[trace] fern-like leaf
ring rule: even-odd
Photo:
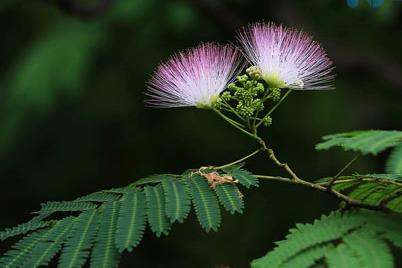
[[[362,267],[359,263],[359,261],[356,255],[344,244],[340,244],[339,246],[335,247],[330,250],[325,254],[326,260],[327,263],[329,268],[341,268]]]
[[[30,234],[29,234],[16,243],[15,245],[0,258],[0,267],[4,268],[8,268],[21,267],[26,263],[32,251],[39,242],[46,234],[48,230],[44,228],[43,230],[39,230]]]
[[[358,267],[379,268],[393,268],[393,258],[389,248],[383,240],[377,238],[374,232],[372,233],[363,229],[363,231],[358,231],[350,234],[344,237],[343,241],[350,251],[354,253],[357,258],[359,263]]]
[[[226,184],[221,184],[214,187],[214,189],[217,195],[220,202],[226,210],[232,214],[236,212],[241,213],[243,212],[244,206],[243,198],[241,193],[235,184],[234,184],[224,183]]]
[[[186,189],[186,187],[183,180],[180,180],[167,177],[162,182],[162,186],[164,191],[166,203],[166,214],[170,221],[172,223],[176,221],[181,222],[187,217],[191,207],[191,200],[189,194]]]
[[[139,244],[142,238],[145,228],[146,223],[145,198],[145,193],[136,189],[131,189],[125,194],[121,200],[121,206],[120,210],[117,224],[116,239],[116,245],[120,252],[124,251],[126,249],[130,251]]]
[[[375,213],[371,213],[368,212],[364,213],[363,212],[361,217],[364,217],[366,221],[370,223],[370,228],[380,237],[390,242],[395,246],[402,250],[402,235],[401,228],[402,220],[399,215],[388,215],[388,217],[378,216],[382,214]]]
[[[94,242],[94,240],[97,230],[99,221],[99,217],[98,210],[94,209],[91,209],[84,212],[78,217],[75,220],[70,233],[69,237],[66,242],[61,255],[59,259],[59,268],[71,268],[80,267],[84,265]]]
[[[55,212],[72,211],[84,211],[89,209],[93,209],[97,207],[96,204],[88,202],[63,201],[59,202],[49,202],[43,203],[42,202],[40,211],[37,213],[42,214],[50,214]]]
[[[134,186],[137,186],[147,184],[156,184],[162,182],[167,176],[168,175],[160,174],[154,174],[156,175],[149,176],[138,180],[131,184]]]
[[[28,261],[26,267],[38,267],[43,265],[47,265],[50,261],[57,253],[61,249],[62,245],[66,238],[68,233],[69,232],[74,221],[75,217],[67,217],[57,222],[41,239],[39,243],[35,246],[31,253]]]
[[[115,236],[119,210],[119,202],[115,201],[105,203],[102,207],[102,213],[103,213],[99,229],[97,234],[95,243],[94,247],[92,251],[91,260],[91,267],[101,268],[105,268],[116,267],[118,262],[118,251],[115,245]]]
[[[394,148],[389,157],[386,164],[386,171],[387,173],[396,174],[400,174],[402,177],[402,143],[401,143],[395,148]]]
[[[249,188],[252,186],[258,187],[259,183],[258,178],[248,171],[243,169],[239,166],[236,166],[224,169],[224,172],[236,179],[239,183],[247,188]]]
[[[335,147],[341,147],[344,151],[351,150],[356,151],[365,154],[371,154],[375,155],[383,151],[388,148],[395,146],[402,141],[402,131],[369,130],[370,131],[356,131],[352,132],[335,134],[326,136],[323,137],[324,142],[317,144],[316,147],[317,150],[326,150]]]
[[[327,245],[323,246],[319,245],[306,250],[301,254],[297,255],[291,258],[287,261],[283,263],[282,267],[285,268],[301,268],[310,267],[314,265],[326,252],[333,248],[333,246],[331,245]]]
[[[211,188],[204,177],[194,174],[192,170],[188,170],[180,176],[164,175],[157,175],[145,178],[125,187],[118,188],[97,192],[80,197],[72,201],[48,202],[41,204],[41,208],[31,221],[0,232],[0,240],[17,235],[26,235],[17,244],[0,259],[0,267],[34,267],[46,265],[61,251],[58,261],[58,268],[73,268],[88,265],[87,260],[91,258],[90,263],[91,267],[116,267],[119,254],[125,250],[132,251],[141,241],[145,229],[147,218],[151,229],[158,237],[169,232],[172,223],[176,221],[181,222],[188,216],[192,203],[195,209],[197,218],[205,231],[217,230],[221,224],[220,203],[229,213],[242,212],[244,207],[243,198],[236,184],[224,183]],[[237,166],[227,170],[227,174],[235,179],[241,184],[247,187],[258,185],[257,177]],[[65,212],[52,216],[59,219],[62,214],[71,214],[60,219],[42,221],[56,212]]]
[[[11,237],[27,233],[27,232],[35,230],[49,226],[50,222],[51,221],[45,222],[44,222],[36,220],[31,220],[31,221],[21,224],[18,225],[14,227],[8,228],[0,232],[0,240],[4,240],[10,237]]]
[[[148,219],[151,229],[155,233],[158,238],[163,234],[167,235],[169,231],[170,227],[165,211],[165,206],[163,190],[161,184],[156,186],[147,186],[144,188],[146,196],[147,211]]]
[[[380,179],[391,180],[401,180],[402,182],[402,174],[391,174],[385,173],[381,174],[377,173],[374,173],[370,174],[364,174],[366,175],[356,174],[354,175],[355,177],[366,178]]]
[[[348,195],[354,199],[359,200],[367,200],[373,194],[384,189],[385,185],[381,184],[383,183],[371,182],[365,182],[367,183],[363,183],[354,188],[352,192]]]
[[[194,206],[198,220],[205,231],[209,232],[211,229],[217,231],[220,225],[221,221],[221,216],[218,201],[216,196],[209,187],[207,182],[203,177],[196,175],[190,175],[187,179],[188,186],[191,194]]]
[[[373,205],[381,205],[386,207],[398,213],[402,213],[402,184],[392,184],[373,182],[364,182],[355,187],[347,194],[351,197],[357,200],[363,201],[365,203]]]
[[[275,243],[279,246],[262,258],[253,261],[252,267],[281,267],[285,263],[305,251],[317,245],[328,243],[328,242],[339,239],[352,230],[357,228],[362,225],[362,220],[346,216],[349,220],[346,220],[337,213],[335,213],[328,216],[323,216],[319,221],[315,221],[314,224],[298,224],[296,229],[291,229],[290,234],[286,236],[286,240]]]
[[[401,219],[397,217],[369,211],[352,211],[344,213],[336,212],[317,220],[312,224],[297,224],[295,229],[291,229],[285,240],[277,243],[277,247],[266,255],[252,262],[252,268],[278,267],[311,267],[318,260],[317,266],[323,261],[330,267],[392,267],[392,258],[390,249],[385,240],[392,243],[396,246],[402,248],[402,235],[400,231]],[[302,264],[309,264],[305,266]]]
[[[97,192],[89,194],[85,196],[78,198],[73,201],[77,202],[101,202],[114,201],[118,199],[119,197],[118,195],[110,192],[102,191],[101,192]]]
[[[379,179],[374,174],[370,175],[360,175],[348,176],[345,178],[340,178],[333,184],[332,188],[345,194],[356,200],[362,201],[367,204],[385,207],[395,212],[402,213],[402,181],[393,177],[388,177],[389,174],[384,174]],[[332,178],[325,178],[318,181],[321,183],[330,181]]]

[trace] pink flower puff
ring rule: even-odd
[[[238,38],[244,49],[247,59],[254,65],[259,67],[263,78],[270,87],[308,90],[331,89],[334,76],[332,72],[334,68],[332,62],[327,56],[323,48],[307,34],[300,31],[282,26],[278,26],[272,23],[255,23],[241,30]]]
[[[219,95],[235,77],[237,75],[241,61],[241,53],[234,47],[227,45],[223,46],[215,43],[205,43],[196,47],[174,55],[166,62],[161,64],[155,72],[148,84],[148,89],[146,93],[150,98],[146,102],[149,106],[166,108],[188,106],[206,107],[210,106],[218,99]]]

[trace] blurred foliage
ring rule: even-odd
[[[352,156],[334,152],[315,153],[313,146],[323,134],[361,129],[401,129],[402,66],[402,2],[388,0],[378,9],[371,8],[364,1],[355,9],[348,8],[345,1],[264,1],[228,0],[220,1],[100,0],[16,1],[2,0],[0,4],[0,30],[2,38],[0,54],[0,148],[2,185],[0,205],[9,215],[0,221],[0,227],[10,226],[26,220],[20,216],[36,210],[40,201],[70,199],[97,190],[126,184],[137,178],[154,173],[177,172],[191,167],[228,162],[248,152],[250,143],[211,113],[194,109],[153,110],[143,107],[143,91],[147,80],[155,67],[173,52],[205,41],[232,42],[235,30],[249,22],[261,20],[272,21],[303,29],[314,35],[324,46],[337,67],[337,90],[325,92],[300,92],[292,96],[274,115],[274,125],[264,134],[276,150],[306,178],[315,178],[335,173]],[[337,205],[326,195],[275,183],[269,183],[247,194],[245,214],[231,217],[223,216],[224,226],[219,234],[205,234],[195,224],[195,216],[174,231],[171,236],[157,240],[147,232],[145,242],[123,261],[122,267],[187,267],[211,267],[223,264],[243,268],[250,259],[263,255],[268,248],[265,241],[279,240],[294,222],[307,222]],[[359,161],[354,168],[362,174],[374,171],[381,173],[387,151],[377,159],[369,158]],[[277,168],[264,166],[262,159],[249,163],[248,170],[278,172]],[[305,208],[294,207],[290,201],[274,202],[284,195],[305,201]],[[242,247],[232,248],[228,242],[235,238]],[[155,250],[159,252],[162,262],[153,257]],[[104,8],[97,8],[99,3],[108,3]]]

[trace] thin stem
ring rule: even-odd
[[[276,105],[272,107],[270,111],[262,118],[265,118],[272,114],[280,105],[285,99],[292,91],[293,90],[289,89],[276,104]],[[257,129],[263,122],[263,120],[261,120],[256,126]]]
[[[335,182],[339,177],[341,175],[357,160],[359,159],[361,155],[359,154],[358,154],[341,169],[331,180],[328,185],[328,188],[331,188]]]
[[[257,111],[254,117],[253,124],[252,123],[253,131],[256,135],[257,131],[257,125],[256,127],[257,120],[259,120],[258,116],[260,111]],[[262,102],[263,103],[268,100],[271,96],[270,92],[269,94],[268,92],[270,91],[265,91],[265,92],[261,100]]]
[[[238,126],[243,128],[244,126],[244,125],[234,120],[220,112],[221,111],[215,110],[220,113],[220,117],[221,116],[227,121],[232,124],[234,124]]]
[[[334,183],[334,185],[343,183],[352,182],[378,182],[395,185],[396,186],[402,187],[402,183],[397,182],[397,181],[387,179],[375,178],[371,178],[362,176],[358,176],[354,175],[356,176],[340,176]],[[328,181],[324,182],[317,182],[317,184],[328,187],[328,186],[330,182]],[[326,179],[330,179],[328,178],[323,178]]]
[[[292,183],[292,179],[279,176],[275,176],[261,175],[255,175],[257,178],[267,180],[273,180],[285,182],[290,183]]]
[[[285,169],[291,176],[294,181],[301,181],[301,180],[296,174],[290,167],[287,163],[283,163],[278,160],[273,150],[272,149],[268,149],[267,151],[270,158],[275,164]]]
[[[402,187],[402,183],[399,183],[399,182],[387,179],[374,178],[360,177],[344,176],[346,177],[341,177],[337,180],[336,180],[335,184],[345,183],[348,182],[358,181],[375,182],[381,182],[398,186]]]
[[[237,116],[240,120],[244,120],[233,107],[229,105],[230,104],[225,101],[222,101],[222,102],[224,105],[226,107],[230,110],[227,110],[233,113],[233,114]]]
[[[283,163],[280,161],[279,161],[274,152],[273,149],[268,148],[266,145],[265,141],[261,139],[261,138],[257,136],[257,139],[261,145],[263,149],[263,150],[267,152],[270,159],[278,166],[284,169],[285,169],[286,172],[291,175],[292,179],[296,181],[302,181],[290,167],[287,163]]]
[[[293,184],[297,184],[307,186],[311,188],[317,189],[321,191],[326,191],[326,187],[312,183],[307,181],[301,180],[295,180],[292,178],[279,177],[275,176],[256,175],[257,178],[264,179],[280,180],[281,181]]]
[[[271,176],[260,175],[256,175],[257,178],[261,179],[270,180],[274,180],[288,183],[293,184],[300,185],[317,190],[328,193],[340,199],[350,206],[358,207],[367,209],[380,211],[389,212],[388,208],[384,206],[378,206],[365,203],[362,202],[351,198],[350,197],[332,189],[329,189],[326,187],[303,180],[299,180],[295,181],[294,179],[290,178],[279,177]]]
[[[246,160],[247,159],[252,157],[258,153],[262,150],[260,147],[259,149],[244,157],[235,161],[229,163],[221,166],[214,167],[214,169],[218,170],[219,169],[223,169],[234,165],[242,162]]]
[[[239,130],[243,133],[251,137],[255,138],[255,136],[251,133],[247,131],[238,125],[239,124],[235,121],[226,116],[222,113],[216,109],[213,109],[213,111],[214,111],[226,121]]]

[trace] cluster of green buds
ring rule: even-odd
[[[272,96],[272,100],[275,102],[278,102],[280,100],[281,96],[281,89],[279,88],[272,88],[271,91]]]
[[[268,127],[268,126],[272,125],[272,118],[269,116],[264,116],[266,117],[262,118],[262,122],[264,126]]]
[[[245,120],[248,120],[258,116],[258,113],[264,110],[264,103],[269,99],[275,102],[279,101],[281,97],[281,88],[272,88],[266,87],[261,71],[257,66],[252,66],[247,68],[245,74],[238,76],[234,82],[228,85],[228,90],[223,92],[220,96],[218,100],[214,105],[215,108],[219,109],[223,106],[229,107],[231,111],[233,111]],[[260,119],[262,124],[269,127],[272,123],[272,118],[269,116],[265,116]]]
[[[261,97],[265,90],[264,85],[258,81],[261,79],[261,73],[257,67],[251,67],[246,70],[246,74],[238,76],[235,82],[228,85],[228,89],[230,90],[222,94],[222,98],[226,100],[232,99],[237,102],[235,109],[238,114],[243,118],[248,119],[252,117],[256,112],[260,112],[264,109],[264,105]]]
[[[255,81],[258,81],[262,79],[262,74],[260,69],[256,66],[252,66],[248,68],[247,67],[246,72],[251,79]],[[281,89],[279,88],[269,88],[268,90],[271,92],[272,100],[275,102],[279,101],[281,97]]]

